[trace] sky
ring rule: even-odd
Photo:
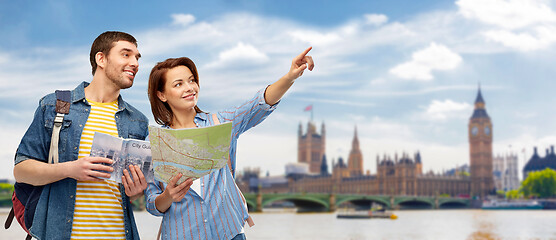
[[[441,172],[469,162],[468,125],[479,84],[493,125],[493,155],[517,154],[521,168],[537,146],[541,157],[545,155],[545,149],[556,143],[556,114],[553,110],[556,68],[556,2],[541,0],[472,0],[310,1],[164,1],[165,5],[151,2],[77,1],[0,1],[0,77],[0,160],[0,178],[13,179],[13,157],[20,140],[30,123],[40,98],[57,89],[74,89],[80,82],[92,80],[88,54],[93,40],[102,32],[112,30],[128,32],[136,37],[142,57],[133,88],[121,91],[123,98],[142,111],[154,123],[146,92],[148,75],[154,64],[167,58],[186,56],[196,61],[200,77],[199,108],[211,112],[240,104],[287,73],[294,57],[311,45],[315,68],[298,79],[268,119],[239,137],[237,153],[238,169],[257,168],[272,175],[284,174],[286,164],[297,162],[297,132],[300,124],[306,129],[311,113],[302,111],[309,105],[313,105],[313,119],[319,130],[322,123],[326,126],[326,155],[329,161],[348,157],[356,126],[366,169],[375,175],[377,156],[421,153],[424,171]]]

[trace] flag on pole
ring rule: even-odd
[[[312,109],[312,105],[309,105],[305,107],[304,111],[311,111]]]

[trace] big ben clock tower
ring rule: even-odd
[[[468,127],[469,141],[470,148],[471,194],[472,197],[478,196],[482,199],[492,191],[494,187],[493,182],[493,168],[492,145],[492,139],[493,133],[491,120],[486,111],[485,104],[479,86],[478,94],[475,103],[473,115],[471,116]]]

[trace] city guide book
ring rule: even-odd
[[[173,177],[179,173],[183,175],[178,182],[178,184],[189,178],[197,179],[205,175],[218,170],[226,165],[228,161],[231,141],[232,122],[206,127],[182,129],[171,129],[154,126],[149,126],[149,135],[155,179],[162,182],[168,183]]]
[[[147,141],[132,139],[125,139],[98,132],[95,132],[90,155],[92,157],[103,157],[111,159],[114,161],[112,165],[113,171],[108,179],[116,182],[121,183],[121,178],[123,176],[123,170],[127,169],[129,174],[129,166],[133,164],[139,166],[148,182],[152,182],[154,178],[152,167],[152,160],[150,148],[150,143]]]

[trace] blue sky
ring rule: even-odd
[[[375,173],[376,156],[421,152],[425,170],[441,171],[469,162],[467,126],[479,82],[493,123],[495,154],[518,153],[523,165],[523,148],[528,158],[534,146],[539,146],[542,157],[545,148],[556,143],[556,115],[552,109],[556,99],[553,63],[556,59],[556,2],[541,0],[508,0],[396,1],[165,1],[166,5],[148,3],[101,1],[87,2],[65,1],[2,1],[0,11],[0,83],[0,124],[3,133],[0,139],[0,158],[4,161],[0,170],[0,178],[12,178],[12,158],[19,141],[30,123],[40,97],[56,89],[73,89],[79,82],[91,80],[88,58],[90,46],[95,37],[106,30],[118,30],[132,33],[138,40],[141,54],[140,69],[133,88],[122,91],[124,98],[141,110],[152,120],[146,92],[148,74],[155,63],[170,57],[189,56],[199,67],[201,88],[199,106],[206,111],[214,111],[240,103],[287,72],[292,58],[308,46],[313,46],[311,53],[316,63],[315,71],[306,73],[294,84],[277,109],[267,120],[241,137],[238,149],[238,168],[257,167],[274,175],[284,173],[284,164],[297,161],[297,131],[300,121],[305,127],[310,115],[302,109],[313,103],[316,124],[326,123],[328,159],[347,158],[356,124],[358,129],[365,168]]]

